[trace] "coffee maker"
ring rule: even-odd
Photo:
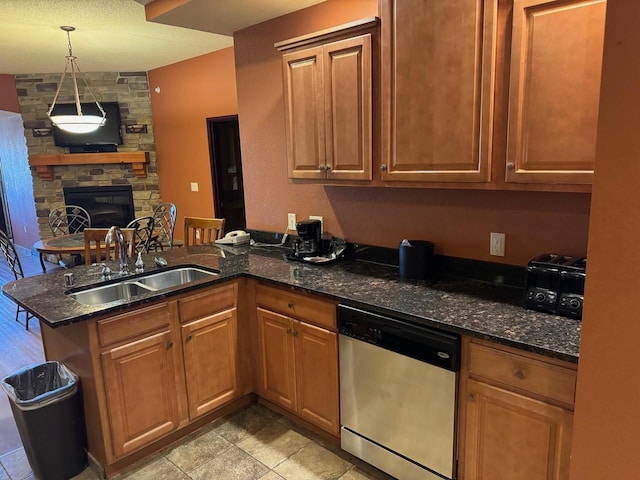
[[[319,255],[322,253],[321,235],[322,235],[321,221],[317,220],[306,220],[296,223],[296,226],[298,237],[293,243],[294,250],[293,255],[298,258],[309,257]]]

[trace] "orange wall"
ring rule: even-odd
[[[236,114],[237,108],[233,48],[228,48],[148,72],[161,198],[165,202],[175,202],[178,212],[175,239],[183,239],[183,216],[214,216],[209,149],[206,118]],[[191,192],[190,187],[191,182],[198,182],[199,192]],[[155,92],[155,88],[160,88],[160,93]]]
[[[640,216],[638,212],[640,176],[640,118],[637,114],[640,110],[640,59],[638,46],[640,42],[640,6],[630,7],[627,0],[608,0],[598,134],[596,169],[589,236],[589,274],[587,278],[575,416],[570,480],[630,479],[640,477],[640,416],[638,408],[640,401],[640,384],[638,342],[640,335],[640,298],[638,291],[640,272]]]
[[[0,110],[1,110],[19,113],[19,106],[16,89],[15,76],[6,74],[0,74]]]
[[[447,255],[524,265],[532,257],[548,251],[579,255],[585,254],[589,216],[590,194],[578,194],[435,190],[398,188],[341,187],[290,183],[287,176],[281,55],[273,46],[275,42],[378,14],[377,0],[329,0],[316,6],[251,27],[234,34],[238,99],[247,217],[248,227],[283,232],[286,227],[286,214],[293,211],[301,219],[309,215],[322,215],[325,220],[325,230],[350,241],[394,247],[404,238],[427,239],[435,242],[438,252]],[[490,232],[506,232],[506,257],[488,256]]]

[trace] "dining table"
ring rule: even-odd
[[[46,267],[44,261],[44,255],[52,254],[53,255],[82,255],[85,251],[84,234],[81,232],[77,232],[53,237],[41,240],[35,243],[33,247],[39,254],[40,262],[43,272],[46,272]]]

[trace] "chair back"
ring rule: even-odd
[[[134,249],[137,253],[147,253],[149,250],[150,244],[154,236],[154,218],[151,216],[147,216],[143,217],[140,217],[133,220],[126,226],[135,230],[134,235],[135,244]]]
[[[83,231],[86,227],[91,227],[91,221],[89,213],[82,207],[74,205],[68,205],[56,208],[50,211],[49,218],[49,225],[54,236],[64,235]]]
[[[95,258],[96,263],[111,260],[111,250],[115,250],[114,259],[119,259],[119,245],[116,235],[108,245],[105,241],[109,228],[85,228],[84,232],[85,256],[85,264],[90,265],[93,263],[92,258],[92,254]],[[133,254],[135,241],[134,237],[135,229],[131,228],[122,228],[121,230],[124,240],[127,244],[127,250],[129,258],[133,258]]]
[[[177,213],[177,209],[174,203],[164,203],[156,207],[153,214],[154,222],[154,230],[155,230],[153,243],[157,251],[158,247],[162,250],[165,246],[169,248],[173,248],[173,238]]]
[[[185,217],[184,222],[184,226],[185,244],[188,246],[192,245],[213,243],[217,239],[221,239],[224,233],[225,218],[211,218],[189,217]]]
[[[8,237],[4,231],[0,230],[0,249],[4,255],[14,276],[16,280],[24,277],[24,273],[17,252],[13,243]]]

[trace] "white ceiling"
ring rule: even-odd
[[[60,25],[71,25],[77,29],[71,33],[71,43],[80,69],[84,72],[117,71],[146,71],[231,46],[234,42],[230,34],[234,31],[318,3],[325,0],[192,0],[175,12],[159,16],[154,22],[146,22],[144,4],[149,0],[25,0],[0,0],[0,74],[52,73],[64,70],[68,51],[66,33],[59,29]],[[155,22],[163,22],[205,29],[205,32]]]

